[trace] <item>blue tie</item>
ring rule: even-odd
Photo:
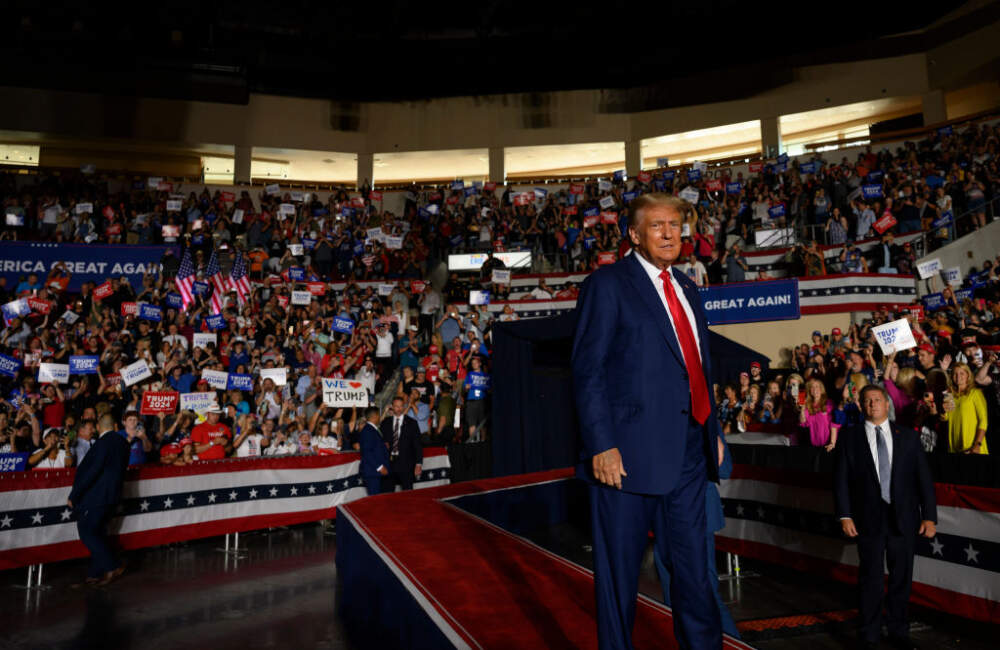
[[[887,504],[891,504],[891,494],[890,490],[891,474],[891,469],[887,445],[881,428],[876,425],[875,430],[877,450],[879,476],[881,491],[881,497]]]

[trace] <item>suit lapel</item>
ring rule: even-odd
[[[865,425],[863,421],[858,427],[859,434],[858,439],[858,453],[862,455],[864,465],[868,468],[869,475],[876,485],[880,485],[878,474],[874,459],[872,455],[867,436]],[[877,449],[877,441],[876,443],[876,451]]]
[[[699,344],[704,374],[708,383],[711,384],[711,379],[709,375],[709,332],[704,318],[700,317],[702,313],[701,306],[701,298],[697,288],[691,288],[679,280],[684,275],[672,267],[671,269],[683,290],[686,298],[695,316],[695,327],[697,328]]]
[[[635,289],[641,300],[648,310],[671,351],[683,367],[684,361],[673,328],[669,325],[669,321],[664,309],[662,302],[640,262],[634,257],[639,254],[635,252],[626,258],[627,262],[626,267],[628,271],[627,277]]]

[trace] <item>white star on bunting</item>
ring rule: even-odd
[[[971,542],[967,548],[963,549],[967,556],[967,562],[972,563],[978,563],[978,559],[979,551],[973,548]]]
[[[65,509],[61,514],[61,521],[66,521],[70,519],[72,513],[69,509]]]
[[[40,512],[36,512],[32,517],[32,524],[41,524],[43,517],[43,516]]]
[[[148,511],[150,505],[148,501],[144,500],[140,505],[140,511],[143,512]]]
[[[943,557],[943,545],[935,536],[930,543],[932,547],[932,555],[939,555]]]
[[[190,506],[194,505],[196,499],[193,495],[189,495],[186,500],[187,505]]]
[[[257,496],[257,490],[255,489],[251,489],[249,493],[249,497],[252,498],[256,498]]]
[[[232,501],[236,500],[237,496],[238,496],[236,491],[232,491],[229,493],[229,497],[231,501]]]

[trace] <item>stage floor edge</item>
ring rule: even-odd
[[[514,510],[533,524],[562,514],[567,506],[559,490],[538,488],[574,481],[571,469],[561,469],[525,475],[465,482],[418,491],[374,496],[340,506],[337,521],[337,569],[341,592],[339,612],[353,642],[362,647],[397,648],[597,648],[593,572],[543,548],[517,534],[520,523],[506,520]],[[676,648],[670,607],[640,594],[633,640],[636,648]],[[493,512],[469,512],[454,503],[464,497],[503,492],[506,505],[487,505]],[[723,643],[726,650],[751,649],[746,643],[726,636]],[[511,499],[519,505],[510,509]]]

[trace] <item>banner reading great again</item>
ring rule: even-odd
[[[9,286],[13,287],[22,279],[35,272],[42,283],[56,264],[62,261],[71,274],[69,290],[78,291],[84,282],[102,283],[106,278],[126,276],[134,289],[140,287],[143,273],[160,273],[160,261],[166,250],[171,249],[177,254],[176,247],[160,246],[102,245],[62,244],[34,242],[4,242],[0,249],[0,276],[5,277]]]

